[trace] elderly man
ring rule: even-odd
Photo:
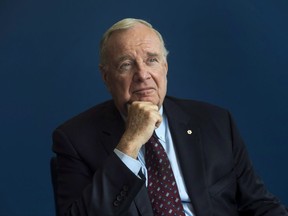
[[[130,215],[137,216],[168,215],[179,216],[183,215],[206,216],[262,215],[269,216],[288,215],[285,209],[272,194],[267,191],[261,181],[256,175],[246,152],[245,147],[229,113],[221,108],[201,102],[173,98],[166,95],[168,65],[167,60],[167,52],[161,34],[144,20],[134,19],[124,19],[115,24],[105,33],[101,42],[99,67],[104,81],[113,99],[98,105],[82,113],[58,127],[53,134],[53,150],[56,154],[56,174],[54,184],[56,204],[59,215],[83,216]]]

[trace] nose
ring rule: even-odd
[[[138,82],[142,82],[146,80],[146,79],[150,79],[151,77],[150,73],[149,72],[148,66],[144,63],[138,63],[133,76],[133,81]]]

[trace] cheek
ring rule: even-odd
[[[110,85],[110,89],[112,94],[122,97],[125,95],[129,94],[130,83],[128,79],[120,77],[121,78],[115,78],[111,80]]]
[[[166,89],[167,83],[167,74],[165,73],[163,74],[162,72],[162,75],[157,77],[157,82],[159,90],[160,89]]]
[[[162,82],[161,89],[162,93],[166,94],[164,93],[166,93],[167,85],[167,79],[165,76],[165,80],[164,78]]]
[[[158,86],[159,90],[159,94],[160,98],[164,98],[166,94],[167,90],[167,77],[166,75],[164,76],[159,80],[158,84],[159,84]]]

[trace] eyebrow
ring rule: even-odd
[[[117,62],[121,62],[128,59],[131,59],[131,56],[129,55],[122,55],[124,56],[120,56],[117,60]]]
[[[161,54],[148,52],[147,55],[149,57],[159,57],[160,55]]]
[[[129,59],[129,60],[133,58],[131,56],[127,54],[127,55],[120,56],[117,60],[117,62],[121,62],[126,60]],[[153,53],[155,52],[151,53],[153,52],[147,52],[147,57],[158,57],[161,55],[158,53]]]

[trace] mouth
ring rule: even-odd
[[[154,92],[156,90],[153,88],[140,88],[142,89],[138,89],[132,92],[133,94],[142,95],[148,95]]]

